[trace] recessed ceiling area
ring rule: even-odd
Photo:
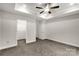
[[[34,17],[37,17],[41,19],[49,20],[49,19],[57,18],[57,17],[62,17],[67,15],[75,14],[75,13],[79,13],[79,4],[78,3],[50,3],[50,5],[48,5],[49,3],[6,3],[4,4],[4,3],[0,4],[0,10],[4,10],[4,11],[7,11],[12,13],[18,13],[26,16],[26,15],[29,15]],[[59,6],[59,8],[56,9],[50,9],[50,7]],[[43,9],[37,9],[36,7],[42,7]],[[48,13],[48,11],[51,11]],[[42,12],[42,14],[39,13]],[[46,8],[48,8],[46,9]],[[46,5],[47,4],[47,5]],[[47,10],[47,11],[46,11]],[[50,13],[50,14],[49,14]]]

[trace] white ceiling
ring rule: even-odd
[[[40,15],[40,11],[43,11],[35,8],[37,6],[42,6],[37,3],[16,3],[18,4],[12,3],[0,3],[0,10],[7,11],[13,13],[24,15],[24,16],[29,15],[33,17],[37,17],[41,19]],[[67,15],[76,14],[74,13],[79,13],[79,4],[76,4],[76,3],[72,5],[69,4],[71,3],[53,3],[59,5],[61,7],[59,8],[54,10],[50,10],[52,11],[52,18],[62,17]],[[21,9],[22,11],[23,12],[19,12],[18,9]],[[53,5],[53,4],[52,3],[52,5]]]

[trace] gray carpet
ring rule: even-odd
[[[25,40],[19,40],[18,42],[18,46],[7,49],[1,50],[0,52],[0,56],[78,56],[79,54],[79,48],[74,47],[63,44],[56,42],[48,40],[36,40],[38,41],[33,43],[27,44],[25,44]]]

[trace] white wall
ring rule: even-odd
[[[26,29],[27,25],[27,21],[26,20],[22,20],[18,19],[17,22],[17,33],[16,37],[17,35],[17,40],[21,39],[25,39],[27,35],[26,36],[27,27]]]
[[[55,21],[54,22],[52,21],[52,22],[48,22],[45,24],[46,34],[45,34],[46,39],[50,39],[50,40],[53,40],[58,42],[65,43],[65,44],[68,44],[79,47],[79,18],[78,15],[72,15],[73,16],[63,17],[64,18],[54,19],[54,20],[59,20],[55,22]],[[52,19],[53,20],[53,19]],[[59,21],[60,20],[60,21]]]
[[[1,28],[1,22],[2,24],[1,20],[2,22],[1,17],[0,15],[0,41],[2,38],[1,33],[2,35]]]
[[[36,35],[38,38],[43,40],[44,38],[45,40],[45,21],[37,21],[36,26],[37,24],[36,29]]]
[[[1,26],[0,31],[0,35],[1,33],[0,37],[1,35],[0,40],[0,49],[3,49],[15,46],[17,46],[17,41],[18,39],[22,39],[26,38],[26,43],[35,42],[36,40],[36,24],[34,18],[29,17],[25,16],[27,17],[23,16],[22,16],[10,13],[2,11],[0,11],[0,28]],[[17,20],[23,20],[23,23],[21,22],[20,28],[17,28],[18,24],[17,25]],[[24,21],[26,21],[25,24],[24,23],[23,25]],[[26,29],[26,30],[23,29],[27,28]],[[29,20],[30,20],[30,21],[29,22]],[[24,25],[25,25],[25,26],[24,27]],[[21,29],[21,27],[22,27],[22,28]],[[20,34],[21,34],[21,35],[20,36]],[[27,35],[28,35],[28,36],[27,37]],[[2,38],[1,39],[1,37],[2,37]]]
[[[35,42],[36,40],[36,20],[32,19],[28,19],[27,22],[27,34],[26,43]]]
[[[0,40],[0,49],[4,49],[10,47],[16,46],[17,45],[16,36],[16,24],[17,26],[16,19],[15,21],[13,17],[16,17],[13,15],[8,14],[1,12],[0,11],[1,19],[1,36],[2,38]]]
[[[18,19],[17,22],[17,40],[22,39],[26,39],[26,43],[29,43],[37,41],[36,40],[36,21],[35,20],[30,18],[26,18],[26,20]]]
[[[37,20],[36,25],[36,37],[39,37],[39,30],[40,24]]]
[[[43,40],[43,39],[47,38],[45,36],[46,31],[45,30],[45,21],[42,21],[39,26],[39,38]]]

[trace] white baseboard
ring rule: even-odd
[[[61,41],[53,39],[47,39],[50,40],[61,43],[65,44],[76,47],[79,47],[79,45],[70,43],[68,42]]]
[[[1,50],[13,47],[17,46],[17,43],[15,44],[4,47],[0,47],[0,51]]]

